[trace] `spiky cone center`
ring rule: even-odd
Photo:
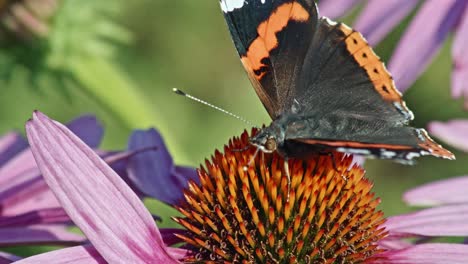
[[[358,263],[372,261],[375,254],[381,252],[376,243],[388,234],[381,225],[385,222],[382,211],[377,211],[376,207],[380,202],[371,191],[372,183],[364,177],[364,170],[356,165],[351,166],[353,157],[338,153],[328,156],[319,156],[304,160],[294,159],[289,161],[291,188],[288,195],[288,181],[283,168],[283,159],[277,154],[260,154],[252,160],[255,149],[244,151],[235,151],[244,148],[248,145],[248,135],[245,131],[240,138],[234,138],[224,149],[224,155],[217,150],[211,161],[205,160],[205,166],[199,170],[200,185],[191,182],[185,193],[186,203],[177,209],[185,216],[173,219],[188,230],[185,234],[179,237],[192,246],[195,253],[184,262],[209,263]]]

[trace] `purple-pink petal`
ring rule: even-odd
[[[137,196],[113,170],[90,148],[64,126],[51,120],[40,112],[35,112],[32,120],[27,123],[26,128],[28,138],[37,163],[46,181],[72,220],[83,232],[98,251],[108,262],[115,263],[153,262],[158,263],[177,263],[166,250],[160,234],[151,216]]]
[[[468,245],[441,243],[429,243],[427,244],[415,245],[402,250],[388,251],[380,255],[383,259],[378,260],[371,262],[377,264],[465,264],[468,258]]]
[[[18,135],[14,133],[6,137],[0,144],[4,146],[12,145],[11,142],[17,142],[13,144],[24,146],[21,152],[15,152],[15,156],[10,158],[4,165],[0,167],[0,214],[4,216],[7,215],[18,215],[33,210],[38,210],[44,208],[51,208],[60,206],[54,195],[51,193],[49,188],[43,180],[30,149],[26,149],[27,142]],[[102,139],[103,129],[94,116],[82,116],[70,122],[67,126],[91,147],[97,147]]]
[[[4,252],[0,252],[0,264],[8,264],[13,262],[14,261],[20,260],[21,258],[12,254]]]
[[[16,264],[35,264],[39,263],[56,264],[106,264],[108,263],[91,244],[85,246],[77,246],[58,250],[52,251],[38,255],[33,256],[14,262]],[[190,251],[180,248],[168,248],[169,254],[175,259],[182,259],[190,254]],[[143,263],[167,263],[165,262],[155,262],[150,261],[146,262],[140,262]],[[139,262],[124,262],[127,263],[141,263]],[[4,263],[10,263],[9,261]],[[119,263],[124,263],[122,262],[116,262]]]
[[[461,177],[456,177],[433,182],[417,187],[406,192],[403,197],[406,203],[417,206],[431,206],[451,204],[468,204],[468,176],[459,176]]]
[[[437,122],[439,121],[431,122],[428,126],[429,132],[438,138],[450,145],[458,149],[468,152],[468,120],[460,119],[453,120],[446,122]]]
[[[67,230],[66,226],[40,225],[35,226],[23,227],[0,228],[0,246],[26,245],[35,244],[46,244],[69,245],[75,245],[84,241],[84,237],[78,234],[73,233]]]
[[[62,249],[49,252],[37,255],[20,260],[13,263],[18,264],[35,264],[39,263],[56,264],[107,264],[106,260],[105,260],[93,246],[88,245],[86,246],[79,246]],[[136,262],[127,262],[111,262],[114,263],[138,263]]]
[[[184,167],[174,167],[173,161],[159,133],[154,129],[150,129],[146,131],[134,131],[129,141],[129,150],[133,151],[146,148],[156,147],[156,149],[146,151],[136,154],[129,159],[127,170],[129,179],[146,195],[172,205],[176,204],[183,199],[183,190],[187,185],[187,181],[197,177],[196,171],[192,168]]]
[[[12,132],[0,138],[0,167],[2,166],[10,159],[18,153],[25,149],[27,147],[27,143],[25,139],[20,135],[18,133]]]
[[[419,1],[417,0],[386,0],[384,1],[368,1],[366,6],[360,14],[355,23],[354,26],[356,30],[360,31],[370,44],[374,46],[380,42],[383,38],[415,8]]]
[[[423,4],[418,13],[409,26],[399,43],[389,63],[389,68],[393,75],[398,89],[402,92],[406,91],[411,85],[427,67],[433,58],[438,52],[441,46],[448,34],[455,26],[463,12],[467,3],[467,0],[426,0]]]
[[[3,216],[12,216],[21,214],[32,211],[49,208],[60,207],[60,205],[52,192],[39,174],[38,169],[24,174],[18,175],[16,180],[20,180],[18,182],[14,181],[14,184],[7,189],[0,191],[0,206],[2,209],[0,214]],[[29,178],[32,172],[34,178]]]
[[[461,20],[455,36],[452,49],[452,53],[454,64],[454,68],[452,74],[452,96],[456,98],[465,97],[465,102],[468,101],[468,38],[468,4],[465,8],[465,11]],[[464,104],[468,106],[468,102]]]
[[[71,224],[71,220],[66,213],[62,208],[48,208],[46,209],[36,210],[32,210],[26,213],[21,214],[12,216],[4,216],[0,217],[0,228],[11,227],[18,227],[34,225],[57,224]]]
[[[448,205],[439,207],[426,209],[412,213],[390,217],[386,221],[385,225],[391,236],[468,236],[468,205]]]
[[[361,1],[359,0],[321,0],[318,5],[319,7],[320,14],[321,16],[325,16],[332,19],[335,19],[341,16],[350,11],[351,8],[359,2]]]

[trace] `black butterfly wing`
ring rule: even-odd
[[[291,92],[287,101],[286,109],[294,107],[302,119],[287,126],[286,140],[294,140],[309,144],[315,144],[341,151],[376,156],[380,158],[389,158],[399,160],[409,160],[420,155],[431,155],[450,159],[454,158],[453,154],[433,141],[424,129],[418,129],[408,126],[408,122],[413,119],[413,114],[406,106],[395,86],[393,79],[381,60],[373,51],[361,34],[341,23],[335,23],[326,18],[319,18],[319,24],[308,49],[299,79]]]
[[[315,4],[312,0],[220,0],[221,7],[236,47],[242,62],[257,93],[268,112],[273,119],[277,118],[284,110],[285,105],[294,85],[297,80],[303,66],[303,61],[309,48],[312,37],[318,25],[318,14]]]

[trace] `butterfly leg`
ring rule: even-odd
[[[333,152],[328,152],[327,155],[331,158],[332,164],[333,167],[336,172],[338,172],[338,170],[334,154]]]
[[[287,195],[287,201],[289,201],[291,186],[291,178],[289,168],[288,158],[284,158],[284,166],[283,166],[285,174],[286,174],[288,182]]]

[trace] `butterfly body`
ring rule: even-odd
[[[424,130],[409,126],[409,122],[413,119],[413,114],[406,106],[394,84],[393,79],[378,56],[373,51],[360,33],[341,23],[334,22],[325,17],[320,17],[315,2],[311,0],[220,0],[222,9],[242,63],[259,97],[273,120],[270,125],[262,129],[249,140],[263,152],[277,151],[286,158],[304,156],[335,151],[351,153],[408,163],[415,157],[429,155],[450,159],[454,158],[453,154],[433,141]]]

